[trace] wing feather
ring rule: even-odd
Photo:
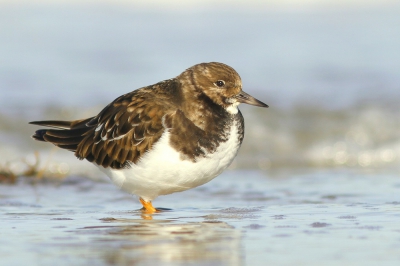
[[[163,103],[163,101],[155,101],[150,98],[136,95],[130,95],[131,101],[117,100],[112,104],[108,105],[100,114],[92,119],[97,121],[97,124],[91,123],[88,124],[93,124],[86,134],[88,136],[79,143],[75,153],[78,158],[85,158],[91,155],[96,163],[104,167],[110,166],[120,168],[128,166],[127,161],[137,163],[141,156],[152,147],[161,136],[165,129],[162,125],[162,117],[165,113],[172,112],[174,108]],[[99,129],[98,125],[102,125]]]
[[[162,123],[162,117],[167,114],[175,112],[179,107],[180,101],[182,96],[180,88],[180,84],[176,79],[172,79],[139,89],[121,96],[105,107],[97,116],[85,119],[70,121],[35,121],[30,123],[32,124],[56,128],[57,129],[39,129],[33,137],[37,140],[50,142],[59,147],[73,151],[79,159],[86,159],[99,165],[105,167],[111,167],[117,169],[129,167],[131,163],[137,163],[143,155],[156,143],[163,133],[165,129]]]

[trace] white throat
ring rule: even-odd
[[[238,106],[240,103],[241,102],[236,102],[230,105],[226,108],[227,112],[229,112],[231,114],[237,114],[238,112]]]

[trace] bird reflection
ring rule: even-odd
[[[162,265],[170,263],[173,265],[216,265],[242,265],[241,231],[236,229],[225,222],[215,221],[210,221],[187,223],[177,223],[173,220],[145,220],[153,218],[149,215],[144,220],[134,219],[120,219],[108,218],[102,219],[107,225],[81,228],[88,233],[92,232],[100,237],[97,247],[103,249],[104,259],[108,264],[129,265]]]

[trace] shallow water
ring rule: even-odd
[[[19,265],[27,263],[31,265],[85,265],[89,264],[102,265],[263,265],[337,265],[397,265],[400,261],[400,203],[399,199],[400,183],[398,176],[383,174],[358,174],[350,171],[318,172],[305,174],[281,173],[273,179],[258,171],[228,171],[215,180],[200,188],[159,198],[154,202],[155,206],[171,208],[171,210],[151,215],[144,215],[138,210],[140,203],[108,182],[95,182],[86,179],[70,178],[59,184],[51,183],[34,185],[21,182],[16,186],[0,186],[1,225],[0,256],[3,265]]]

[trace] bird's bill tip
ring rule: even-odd
[[[246,93],[242,91],[239,95],[238,93],[237,100],[241,103],[243,103],[252,105],[260,107],[268,108],[269,106],[261,101],[255,98],[247,93]]]

